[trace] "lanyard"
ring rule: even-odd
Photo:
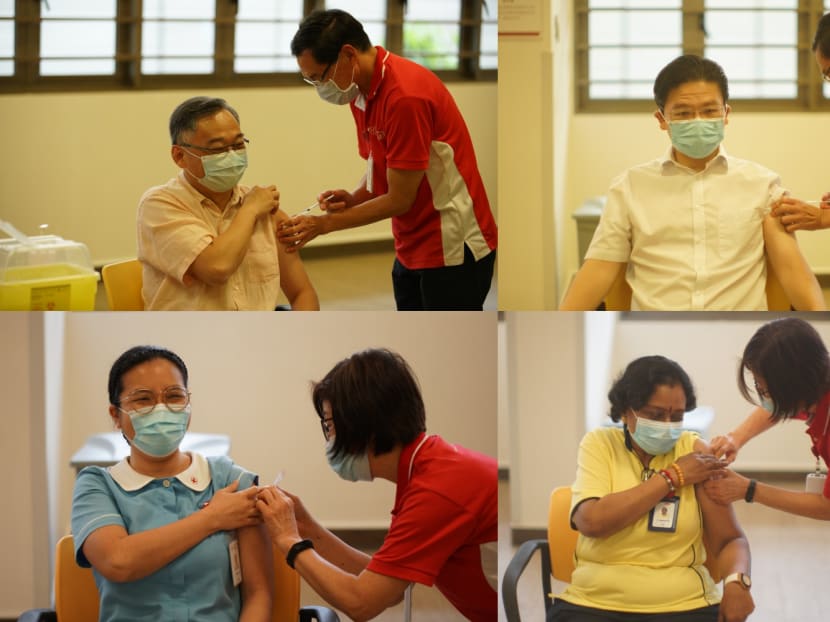
[[[812,449],[816,457],[816,473],[820,472],[820,452],[818,448],[820,448],[822,442],[826,444],[827,440],[828,427],[830,424],[830,407],[829,405],[825,415],[825,423],[823,432],[821,436],[815,440],[815,445]]]

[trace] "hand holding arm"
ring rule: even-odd
[[[275,212],[279,207],[279,192],[274,185],[266,187],[255,186],[246,194],[242,204],[227,230],[217,236],[196,258],[186,272],[186,277],[191,277],[210,285],[223,285],[239,267],[245,256],[258,219]]]
[[[733,462],[737,456],[738,451],[751,439],[775,425],[769,412],[758,406],[750,414],[736,429],[727,434],[713,437],[710,444],[711,450],[716,457],[723,457],[727,463]]]
[[[823,295],[814,274],[801,253],[794,235],[786,232],[780,222],[771,215],[767,215],[763,222],[763,230],[766,255],[788,298],[795,309],[800,311],[819,310],[825,310]]]
[[[260,522],[259,514],[254,506],[254,498],[258,490],[254,487],[236,493],[238,482],[234,482],[216,493],[207,506],[178,521],[153,529],[129,535],[123,526],[109,525],[93,531],[84,541],[83,552],[91,564],[107,579],[117,582],[132,581],[146,577],[171,562],[212,534],[220,531],[255,525]]]
[[[789,233],[798,230],[816,230],[830,227],[830,211],[789,196],[784,196],[773,205],[772,216],[779,219],[785,230]]]

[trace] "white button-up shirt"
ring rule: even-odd
[[[721,145],[717,156],[708,162],[703,171],[694,171],[673,160],[671,146],[664,157],[629,169],[611,183],[606,205],[585,258],[627,263],[626,279],[632,290],[632,310],[767,310],[765,293],[766,271],[762,222],[774,202],[785,193],[777,174],[755,163],[728,156]]]

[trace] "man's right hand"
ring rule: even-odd
[[[255,186],[249,190],[244,197],[242,208],[253,209],[257,217],[269,214],[275,214],[279,208],[280,204],[280,193],[275,185],[271,185],[266,187]]]

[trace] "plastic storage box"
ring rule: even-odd
[[[0,239],[0,310],[94,310],[99,275],[92,266],[89,252],[85,245],[52,235],[29,237],[25,240],[11,239]]]

